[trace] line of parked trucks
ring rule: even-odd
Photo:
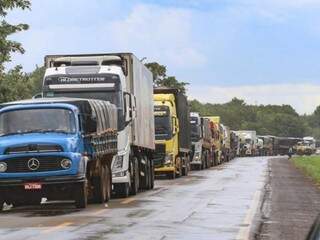
[[[257,137],[255,131],[232,131],[222,123],[219,116],[202,116],[198,113],[190,112],[186,96],[178,89],[154,87],[151,72],[131,53],[108,53],[104,54],[72,55],[50,55],[45,57],[45,71],[42,93],[30,100],[0,104],[0,209],[4,202],[14,206],[39,204],[44,197],[47,201],[60,200],[73,200],[77,208],[85,208],[89,202],[100,203],[108,201],[112,194],[123,197],[136,194],[142,190],[153,189],[155,175],[167,176],[172,179],[188,175],[190,170],[208,168],[230,160],[237,156],[272,155],[280,151],[274,148],[274,138],[270,136]]]

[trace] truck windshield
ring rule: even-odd
[[[169,108],[166,106],[156,106],[154,107],[155,123],[155,136],[156,140],[167,140],[171,138],[172,136],[172,126],[170,116]]]
[[[190,117],[191,129],[191,139],[193,142],[198,141],[200,140],[201,136],[201,131],[200,126],[198,122],[198,118],[194,117]]]
[[[0,114],[0,136],[10,135],[15,134],[32,133],[37,132],[44,133],[48,132],[69,133],[74,133],[76,130],[75,117],[72,111],[66,109],[58,108],[42,108],[40,109],[28,109],[16,110],[4,112]]]

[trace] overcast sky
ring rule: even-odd
[[[320,102],[320,57],[320,0],[126,0],[32,0],[32,11],[15,11],[9,15],[9,20],[16,23],[23,22],[30,24],[30,30],[15,35],[11,38],[22,42],[26,50],[24,55],[14,55],[13,64],[21,64],[26,71],[32,71],[36,65],[42,65],[45,54],[71,53],[114,52],[128,51],[133,52],[140,58],[147,57],[147,61],[156,61],[167,66],[170,75],[175,75],[179,80],[189,82],[188,95],[203,102],[220,103],[228,101],[233,97],[239,97],[253,104],[290,104],[300,113],[311,113]]]

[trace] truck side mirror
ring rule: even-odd
[[[124,92],[124,109],[125,123],[126,125],[132,121],[136,116],[135,115],[135,105],[136,107],[135,101],[135,97],[129,93],[128,92]]]
[[[172,130],[174,136],[178,131],[178,125],[177,118],[173,116],[172,119]]]

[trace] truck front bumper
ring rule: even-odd
[[[192,165],[202,165],[202,164],[201,160],[193,160],[189,163]]]
[[[171,166],[162,166],[164,167],[155,168],[155,174],[161,174],[166,173],[175,172],[176,168],[175,170],[175,167]]]
[[[2,199],[8,202],[18,201],[23,202],[29,199],[39,198],[45,197],[51,200],[62,200],[73,199],[75,192],[75,187],[84,182],[85,182],[85,177],[82,175],[76,175],[74,176],[58,176],[42,178],[14,179],[0,179],[0,195]],[[28,183],[36,183],[41,185],[41,189],[26,190],[24,185]]]
[[[130,176],[129,171],[125,171],[127,172],[125,176],[115,176],[113,173],[112,182],[113,184],[124,183],[129,183],[130,181]]]

